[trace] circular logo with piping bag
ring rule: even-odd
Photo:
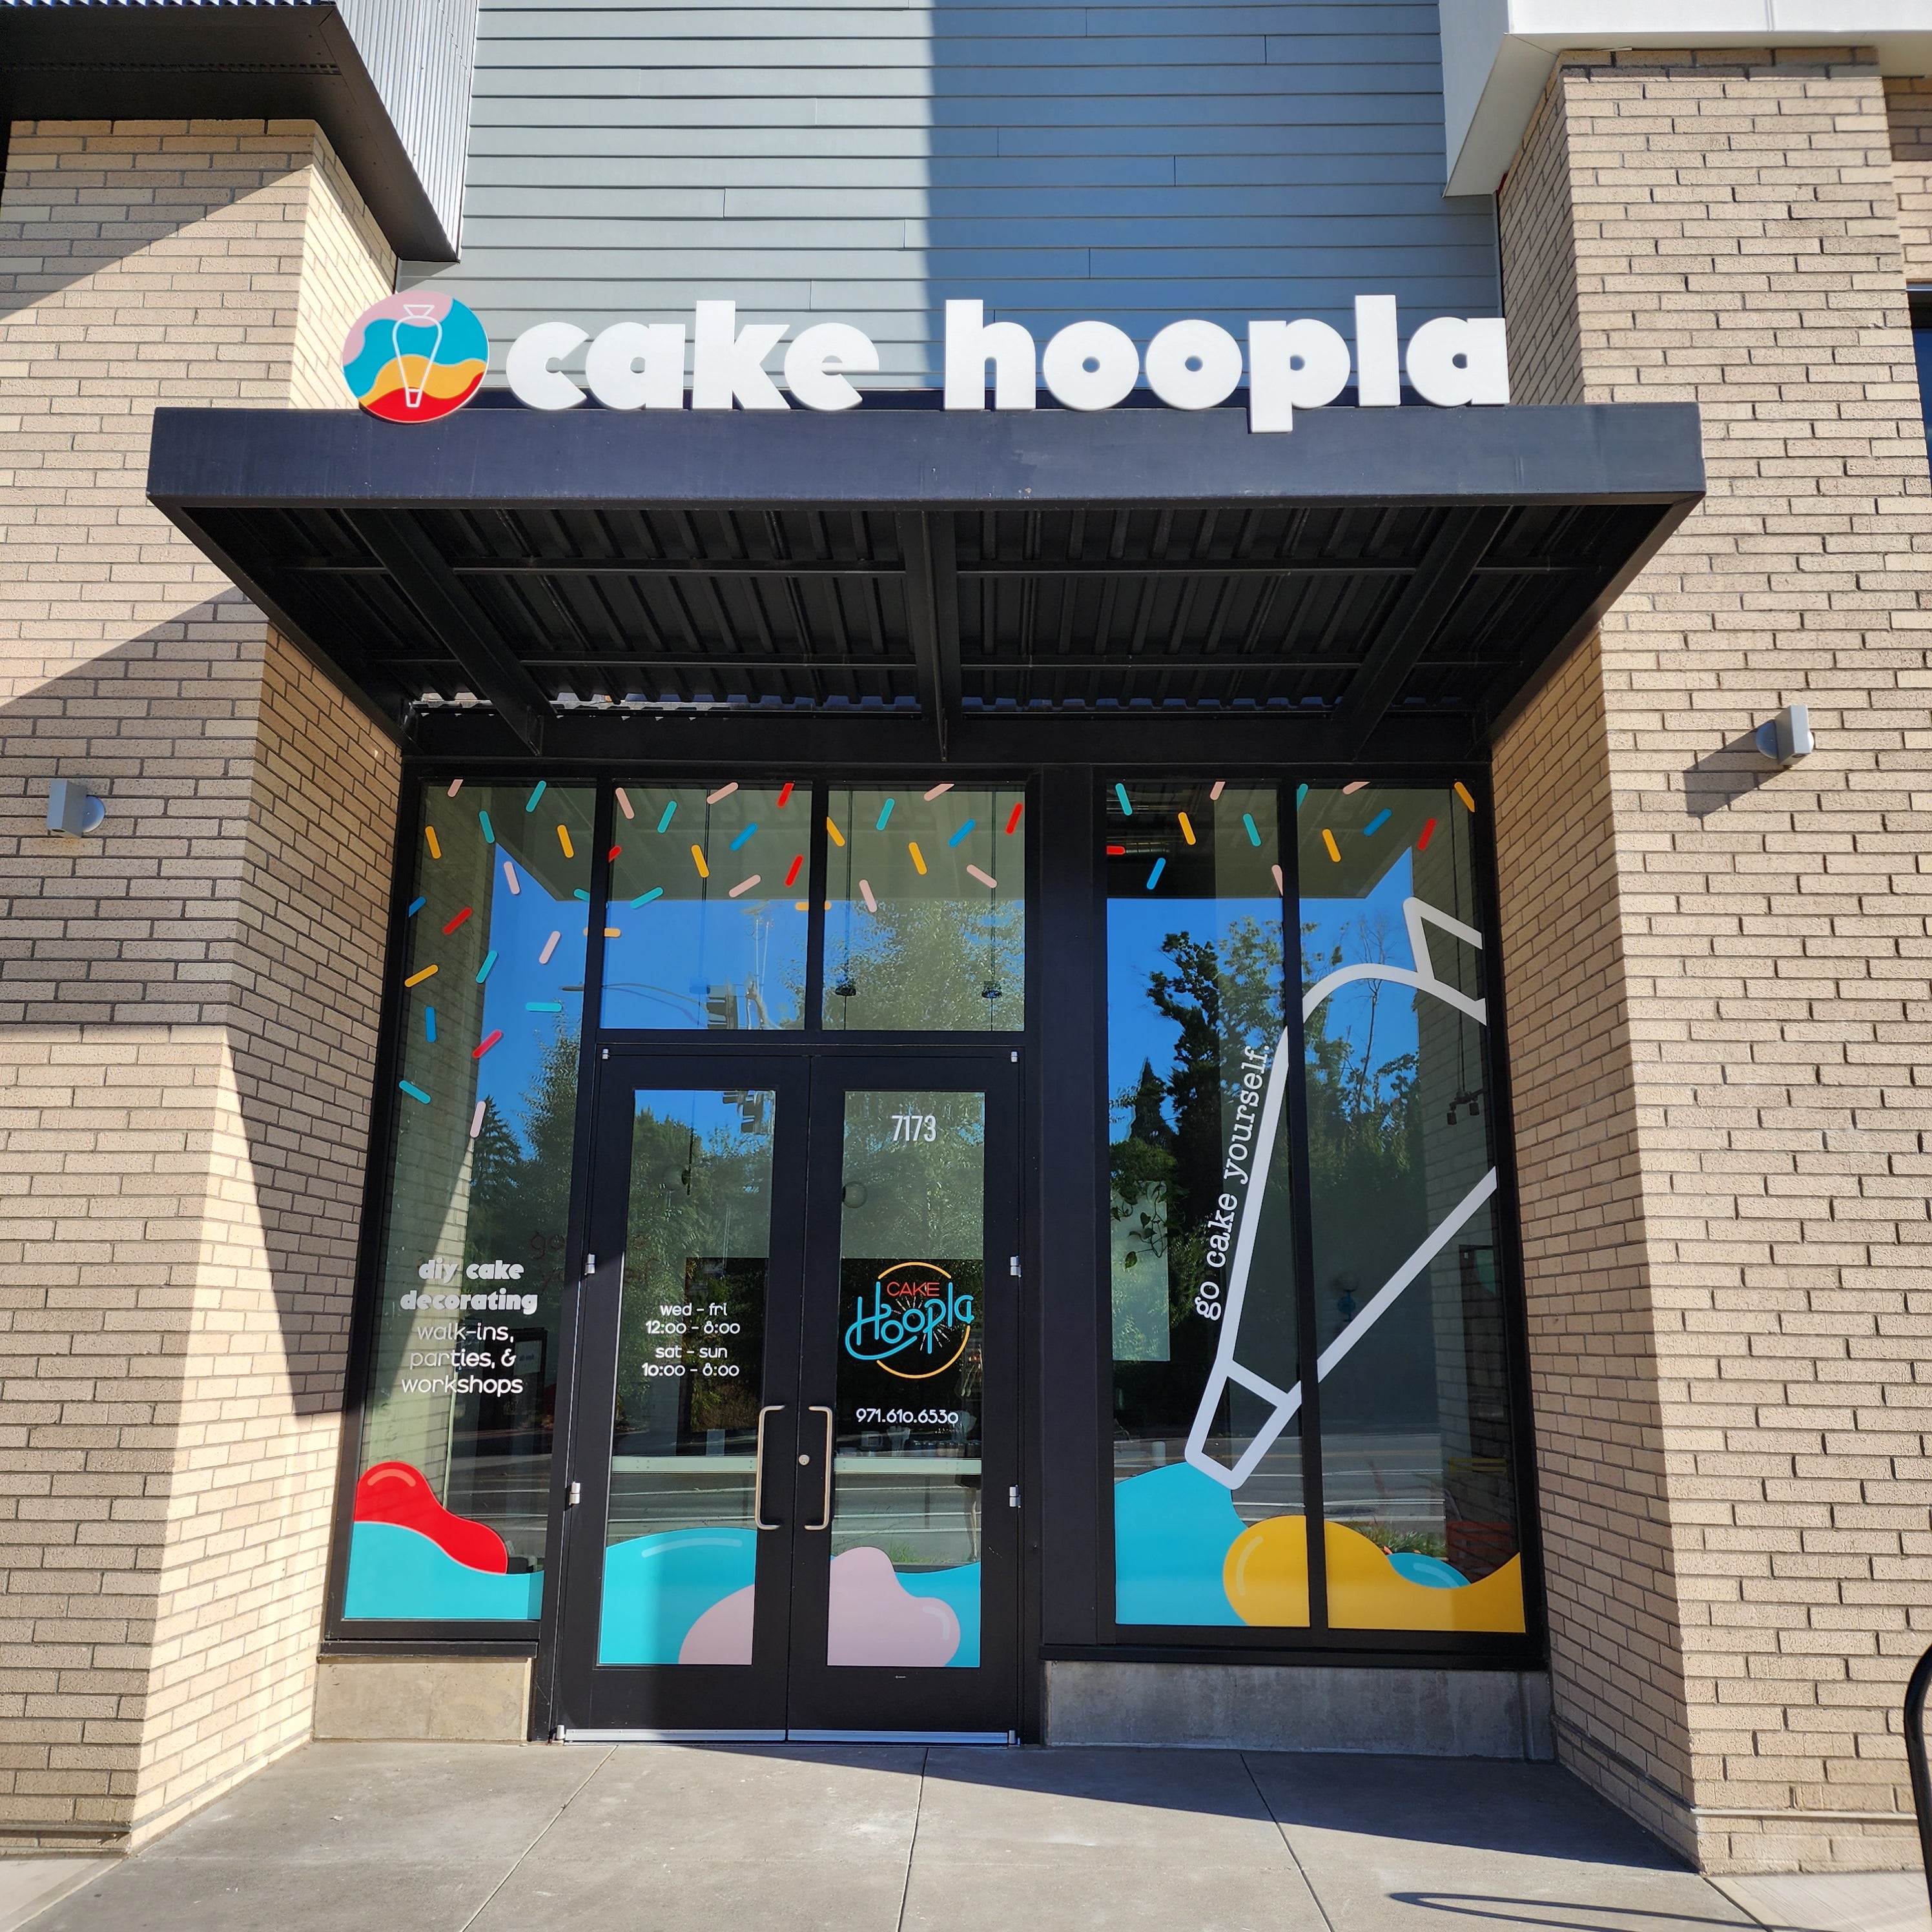
[[[342,347],[342,365],[346,384],[363,410],[388,422],[426,422],[448,415],[466,404],[480,387],[487,369],[489,345],[482,323],[466,304],[448,295],[427,290],[399,292],[370,307],[352,326]]]

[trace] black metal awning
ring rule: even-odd
[[[930,756],[989,760],[1252,756],[1328,762],[1454,758],[1474,749],[1579,640],[1703,494],[1698,412],[1675,404],[1302,412],[1292,434],[1252,436],[1239,410],[954,413],[876,394],[849,414],[564,412],[476,406],[431,425],[396,426],[355,412],[162,409],[154,419],[149,497],[376,716],[434,742],[587,757]],[[638,720],[676,718],[690,728],[639,736]]]

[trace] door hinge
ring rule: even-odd
[[[579,1504],[581,1500],[581,1483],[573,1480],[568,1486],[566,1500],[566,1508],[573,1508]]]
[[[1010,1257],[1010,1275],[1014,1278],[1019,1278],[1022,1272],[1020,1257],[1016,1254]]]
[[[1017,1050],[1010,1053],[1010,1060],[1012,1064],[1017,1064],[1019,1058]]]
[[[586,1278],[594,1274],[596,1270],[597,1259],[596,1254],[592,1252],[586,1254],[584,1273]]]
[[[1010,1507],[1016,1510],[1022,1507],[1020,1488],[1016,1485],[1010,1486],[1009,1501]]]
[[[600,1060],[607,1063],[610,1057],[610,1050],[608,1046],[602,1048],[600,1053]]]

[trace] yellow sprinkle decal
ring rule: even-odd
[[[844,847],[846,841],[833,821],[829,815],[825,820],[827,832],[835,845],[842,848]]]
[[[689,850],[700,879],[708,879],[711,874],[701,848],[694,844]]]
[[[556,827],[556,833],[563,855],[567,860],[574,858],[574,848],[566,826],[560,824]]]
[[[608,939],[617,938],[622,936],[620,928],[607,926],[604,930],[604,937]]]
[[[917,873],[921,876],[925,876],[928,870],[927,866],[916,842],[908,842],[908,850]]]
[[[1454,782],[1454,789],[1456,795],[1468,810],[1473,813],[1476,808],[1475,803],[1472,796],[1462,782],[1459,780]]]
[[[1196,837],[1188,814],[1184,811],[1178,814],[1178,821],[1186,842],[1190,847],[1196,844]]]
[[[412,988],[436,974],[439,969],[436,964],[430,964],[407,978],[404,983],[406,988]]]
[[[1322,836],[1330,858],[1336,863],[1341,863],[1341,854],[1332,831],[1325,827],[1322,830]]]
[[[432,860],[440,860],[442,855],[436,830],[433,826],[425,827],[424,838],[428,852]]]

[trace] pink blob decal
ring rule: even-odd
[[[860,1546],[836,1556],[830,1564],[827,1662],[830,1666],[935,1667],[946,1666],[958,1648],[962,1632],[952,1607],[938,1599],[914,1596],[901,1586],[887,1555],[875,1547]]]
[[[688,1630],[679,1650],[680,1664],[749,1665],[752,1661],[755,1587],[748,1586],[723,1598],[700,1615]]]
[[[357,1486],[353,1514],[355,1521],[386,1523],[415,1531],[434,1542],[454,1561],[473,1570],[500,1574],[508,1572],[508,1552],[501,1537],[487,1525],[456,1515],[442,1507],[424,1475],[406,1462],[392,1461],[376,1464],[363,1474]]]

